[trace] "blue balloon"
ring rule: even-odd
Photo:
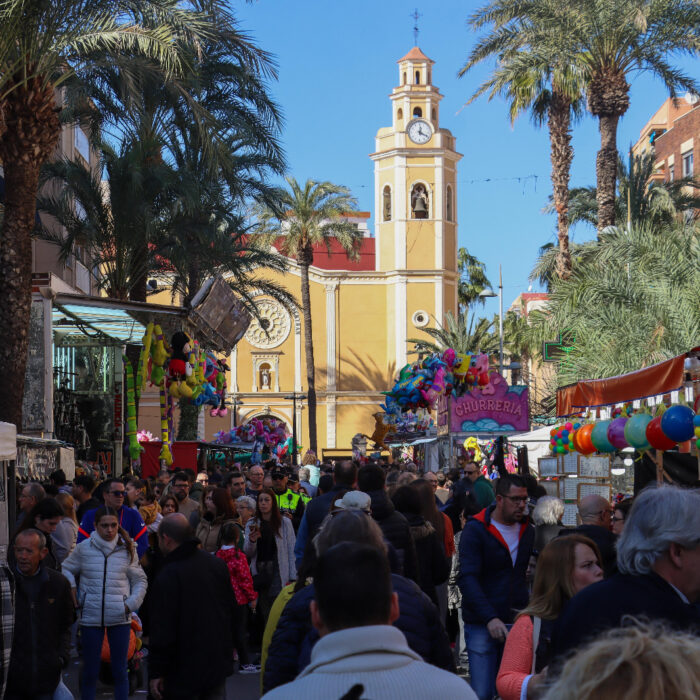
[[[607,430],[612,420],[604,420],[596,423],[591,433],[591,440],[598,452],[605,453],[614,452],[616,448],[609,442],[607,435]]]
[[[651,448],[646,437],[646,428],[653,418],[650,414],[644,413],[639,413],[632,416],[625,425],[624,434],[626,441],[633,447],[639,450],[645,450]]]
[[[682,405],[675,405],[668,408],[664,413],[661,419],[661,428],[663,433],[669,438],[675,442],[683,442],[689,440],[694,437],[694,412],[688,406]]]
[[[564,439],[568,438],[569,434],[569,431],[567,430],[563,430],[561,434],[562,435],[562,439]]]

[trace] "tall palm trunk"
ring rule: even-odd
[[[629,106],[629,86],[624,73],[607,70],[602,70],[592,76],[588,89],[589,109],[594,116],[598,117],[601,142],[601,147],[597,154],[596,163],[598,218],[598,234],[607,227],[615,225],[615,207],[617,176],[618,153],[616,139],[619,118],[624,115]]]
[[[571,102],[553,85],[551,102],[548,111],[548,123],[550,139],[550,156],[552,167],[551,177],[552,181],[554,205],[557,213],[557,232],[559,247],[559,253],[557,259],[557,276],[562,279],[566,279],[571,275],[572,265],[569,244],[568,222],[569,188],[570,170],[573,157],[573,149],[571,145]]]
[[[52,87],[44,85],[38,77],[9,93],[3,105],[6,129],[0,141],[0,159],[4,166],[5,190],[5,209],[0,242],[0,326],[3,330],[3,341],[0,345],[0,384],[3,388],[3,399],[0,403],[0,421],[13,423],[22,430],[22,404],[28,348],[28,337],[31,306],[32,245],[31,236],[35,221],[37,195],[40,169],[54,149],[61,132]]]
[[[309,279],[309,267],[313,261],[313,252],[310,244],[306,244],[300,251],[299,260],[301,275],[302,312],[304,320],[304,333],[307,379],[309,438],[309,448],[317,454],[316,396],[315,387],[315,365],[314,360]],[[296,421],[296,416],[292,419]]]

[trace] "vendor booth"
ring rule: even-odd
[[[492,440],[498,437],[507,437],[529,432],[529,395],[527,386],[510,386],[504,378],[496,372],[490,372],[488,385],[476,387],[460,396],[445,395],[438,397],[437,414],[437,429],[440,467],[453,466],[455,458],[459,455],[464,441],[469,437],[485,440]]]

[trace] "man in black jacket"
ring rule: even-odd
[[[604,630],[620,626],[624,616],[642,617],[654,621],[661,621],[674,628],[694,630],[700,634],[700,614],[696,605],[700,598],[700,492],[673,486],[648,488],[637,496],[617,545],[617,561],[619,572],[611,577],[587,587],[571,599],[556,624],[552,641],[554,655],[562,659],[567,653]]]
[[[158,534],[159,545],[166,557],[153,585],[150,610],[151,630],[148,664],[150,692],[156,700],[217,700],[225,698],[225,678],[233,672],[233,606],[236,600],[232,594],[228,569],[223,561],[199,549],[199,541],[193,538],[189,523],[183,515],[177,513],[166,516],[161,523]],[[195,615],[191,614],[193,601],[197,601]]]
[[[404,515],[397,511],[386,493],[385,484],[386,476],[384,470],[377,465],[368,465],[361,468],[358,473],[358,488],[369,495],[371,499],[371,515],[380,527],[385,538],[394,548],[398,554],[402,569],[399,573],[417,582],[418,577],[417,558],[415,546],[408,522]]]
[[[45,535],[37,530],[28,528],[15,537],[14,549],[16,564],[13,573],[15,584],[15,614],[12,647],[7,683],[6,700],[50,700],[61,679],[61,669],[67,665],[70,657],[70,628],[74,618],[74,610],[69,583],[61,574],[43,566],[42,561],[47,554]]]
[[[333,472],[334,484],[329,492],[312,499],[306,507],[297,532],[295,548],[295,555],[297,566],[301,563],[306,546],[312,541],[325,517],[330,511],[331,506],[338,497],[338,493],[353,489],[356,487],[358,469],[355,463],[349,460],[344,460],[336,464]]]

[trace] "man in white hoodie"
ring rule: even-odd
[[[399,617],[399,598],[392,591],[390,570],[387,556],[372,546],[346,542],[331,547],[319,558],[314,574],[315,600],[311,602],[312,623],[322,637],[313,648],[310,663],[295,680],[271,691],[264,696],[264,700],[327,700],[334,697],[343,700],[366,698],[374,700],[425,700],[450,698],[456,700],[476,700],[476,696],[466,682],[458,676],[426,663],[410,649],[402,632],[390,624]]]

